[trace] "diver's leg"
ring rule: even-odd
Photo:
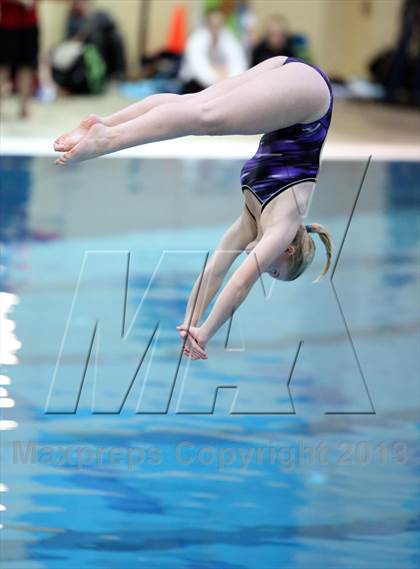
[[[114,127],[108,127],[98,124],[94,125],[82,141],[59,159],[57,163],[64,163],[69,160],[85,160],[133,146],[190,135],[258,134],[286,127],[298,123],[316,119],[326,112],[330,99],[328,87],[321,75],[311,67],[298,63],[291,64],[268,71],[264,74],[264,81],[257,77],[219,97],[204,101],[197,98],[161,105],[133,120]]]
[[[99,123],[109,126],[116,126],[132,120],[142,115],[163,104],[184,102],[190,100],[196,100],[202,102],[209,101],[245,84],[252,79],[270,70],[278,67],[282,65],[284,61],[285,57],[276,57],[269,59],[239,75],[219,82],[198,93],[182,95],[166,93],[152,95],[138,102],[132,104],[117,112],[102,118],[97,115],[91,114],[80,123],[80,125],[73,130],[57,138],[54,144],[54,150],[61,152],[66,152],[75,146],[87,133],[93,125]]]

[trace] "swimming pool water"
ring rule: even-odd
[[[213,338],[207,362],[180,359],[180,345],[175,328],[182,320],[188,295],[208,252],[241,209],[238,161],[197,160],[105,159],[65,170],[56,169],[49,158],[1,157],[0,162],[1,195],[1,386],[1,550],[4,567],[9,569],[138,568],[250,569],[329,568],[410,569],[419,566],[418,359],[418,197],[419,163],[371,163],[334,276],[315,286],[311,283],[323,264],[321,248],[312,269],[295,283],[278,283],[264,278],[228,325]],[[308,220],[324,223],[331,231],[338,251],[365,164],[357,162],[326,162],[324,166]]]

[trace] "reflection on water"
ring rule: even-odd
[[[0,350],[0,360],[1,370],[4,366],[15,365],[19,362],[16,353],[21,348],[21,344],[16,337],[14,332],[15,328],[15,324],[9,316],[13,306],[18,303],[18,298],[14,295],[0,291],[0,329],[1,333]],[[0,375],[0,431],[12,430],[17,428],[18,424],[9,418],[5,419],[5,409],[12,409],[15,405],[15,401],[9,396],[8,389],[11,381],[7,375]],[[0,480],[0,493],[4,493],[8,492],[8,486]],[[0,503],[0,512],[5,512],[7,509],[6,504]],[[3,524],[0,522],[0,529],[3,530]],[[5,502],[8,502],[6,495]]]
[[[15,336],[15,322],[10,318],[8,316],[11,311],[13,306],[19,303],[17,296],[9,293],[0,292],[0,313],[2,336],[2,341],[0,347],[0,361],[1,365],[15,365],[19,362],[16,353],[21,348],[21,344]]]
[[[16,162],[27,171],[18,184],[28,182],[24,231],[8,230],[2,255],[2,327],[7,333],[2,348],[0,387],[3,468],[0,490],[3,556],[7,569],[140,568],[242,569],[313,568],[415,568],[418,551],[417,445],[418,341],[415,212],[392,194],[398,190],[387,165],[373,164],[367,193],[363,195],[351,227],[335,283],[377,414],[364,415],[369,402],[328,282],[308,289],[312,277],[273,287],[268,301],[255,289],[231,326],[228,351],[224,349],[226,329],[215,338],[208,362],[181,362],[168,414],[136,414],[141,393],[148,409],[161,409],[177,367],[180,346],[175,327],[182,319],[187,296],[208,248],[216,243],[227,218],[235,216],[238,163],[160,161],[109,160],[70,171],[64,175],[65,192],[59,194],[47,160]],[[76,415],[43,413],[85,251],[131,252],[127,295],[124,299],[125,274],[120,264],[104,256],[81,283],[79,308],[73,314],[69,339],[62,351],[57,402],[63,406],[80,382],[96,319],[100,313],[100,337],[95,346],[98,375],[89,365]],[[338,185],[356,180],[361,164],[326,164],[323,172],[325,184],[314,205],[313,219],[325,221],[339,244],[351,199],[335,195]],[[95,383],[104,406],[116,403],[115,387],[128,384],[158,322],[159,330],[120,415],[92,415],[92,387]],[[165,218],[165,203],[159,202],[155,188],[173,200],[172,180],[182,180],[181,193],[194,220],[177,206],[175,226]],[[263,409],[270,405],[281,414],[229,415],[229,410],[239,404]],[[232,388],[220,391],[214,415],[206,415],[218,385],[241,386],[236,400]],[[131,334],[121,342],[121,303],[126,307],[126,325],[134,321]],[[163,249],[198,252],[160,263]],[[292,407],[287,382],[300,340],[304,340],[290,385]],[[416,165],[406,166],[403,179],[408,185],[419,171]],[[154,209],[144,207],[146,191],[154,191]],[[148,291],[138,320],[132,321],[144,292]],[[118,195],[123,205],[110,212],[108,206]],[[202,217],[202,203],[214,208]],[[216,208],[214,197],[213,181],[218,181]],[[159,264],[153,286],[149,282]],[[92,187],[92,175],[101,180]],[[111,334],[117,322],[119,334]]]

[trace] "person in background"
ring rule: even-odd
[[[126,61],[124,44],[116,23],[110,14],[105,10],[97,9],[91,0],[73,0],[67,21],[66,32],[66,39],[77,39],[94,45],[98,50],[106,65],[106,74],[108,78],[123,79],[126,73]]]
[[[79,35],[84,28],[91,12],[92,7],[90,0],[72,0],[66,24],[66,34],[65,32],[66,39],[71,39]]]
[[[272,57],[281,56],[287,56],[292,57],[296,56],[293,49],[291,38],[289,32],[289,26],[287,21],[284,17],[277,15],[273,15],[268,19],[263,39],[257,44],[253,50],[251,60],[251,65],[254,66]]]
[[[248,62],[251,61],[252,52],[255,46],[258,42],[257,27],[257,17],[248,0],[236,0],[235,3],[234,19],[236,32],[244,48]]]
[[[386,98],[388,102],[398,102],[412,104],[417,106],[420,105],[420,0],[405,0],[402,8],[399,38],[391,59],[389,71],[384,81],[386,92]]]
[[[184,57],[180,72],[180,78],[184,84],[182,91],[184,94],[198,92],[214,84],[220,80],[225,79],[244,72],[247,68],[247,63],[244,51],[238,40],[225,26],[225,16],[218,8],[207,11],[206,18],[206,25],[193,32],[187,41]]]
[[[0,0],[0,97],[11,76],[16,77],[16,84],[20,99],[19,114],[21,118],[27,118],[29,101],[32,93],[38,62],[39,37],[36,0]]]

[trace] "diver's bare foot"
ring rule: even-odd
[[[60,165],[64,165],[70,162],[79,162],[84,161],[106,154],[111,151],[111,143],[112,139],[111,132],[112,127],[108,127],[101,123],[94,124],[80,141],[68,151],[58,158],[55,163]]]
[[[61,152],[66,152],[70,150],[80,142],[83,137],[87,134],[90,128],[94,125],[98,123],[102,123],[102,120],[96,115],[91,114],[87,118],[82,121],[78,127],[68,133],[65,134],[56,139],[54,143],[54,150]]]

